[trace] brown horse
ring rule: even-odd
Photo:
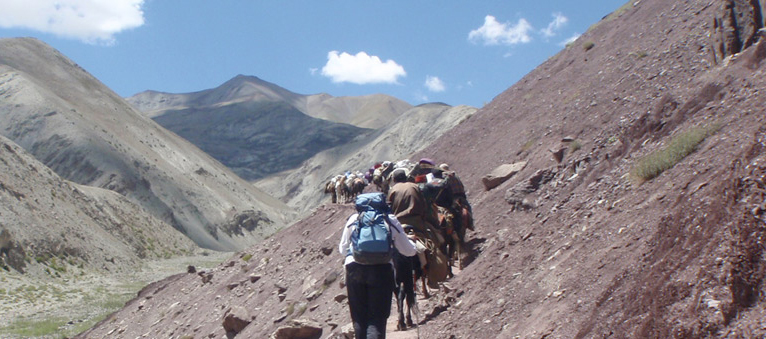
[[[356,196],[362,193],[366,187],[364,179],[360,178],[356,177],[358,178],[355,178],[351,181],[349,193],[352,200],[356,198]]]
[[[331,194],[331,199],[332,203],[337,203],[337,196],[335,188],[335,182],[334,178],[333,178],[325,184],[324,193],[327,194]]]

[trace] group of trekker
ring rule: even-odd
[[[399,289],[412,289],[419,276],[423,282],[423,295],[428,298],[428,287],[439,288],[439,283],[452,275],[453,259],[457,259],[458,267],[462,268],[461,253],[466,229],[474,229],[471,211],[463,184],[447,164],[436,165],[431,159],[423,158],[417,163],[402,161],[395,163],[388,161],[377,163],[368,171],[372,182],[377,186],[380,192],[359,195],[354,202],[358,213],[351,215],[346,223],[339,247],[340,253],[345,255],[346,283],[352,320],[354,325],[356,338],[385,338],[385,325],[391,309],[391,297],[393,292],[405,293]],[[394,267],[394,262],[401,262],[403,258],[414,264],[406,272],[400,267]],[[395,283],[394,268],[397,275],[411,276],[414,268],[415,276],[399,284]],[[402,316],[402,296],[398,303],[400,310],[399,329],[405,328]],[[412,307],[414,302],[414,290],[411,298],[407,297],[408,306]]]

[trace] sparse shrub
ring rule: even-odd
[[[249,254],[245,254],[242,258],[243,261],[247,262],[252,258],[252,254],[248,253]]]
[[[575,140],[571,142],[570,146],[571,152],[575,152],[580,149],[582,148],[582,144],[579,140]]]
[[[634,53],[635,56],[640,59],[640,58],[644,58],[644,57],[648,56],[648,52],[644,51],[638,51]]]
[[[582,44],[584,50],[587,51],[591,49],[595,46],[595,43],[591,41],[586,41],[588,42],[584,42],[583,45]]]
[[[524,144],[522,146],[521,151],[524,152],[529,150],[534,146],[537,141],[537,138],[533,138],[529,140]]]
[[[304,314],[308,307],[308,305],[306,304],[301,304],[296,311],[295,317],[299,317]]]
[[[639,161],[632,171],[633,176],[643,181],[649,180],[656,177],[666,170],[671,168],[677,163],[696,150],[697,146],[709,136],[718,131],[723,126],[719,124],[712,124],[714,125],[703,127],[698,127],[684,132],[672,138],[669,144],[664,148],[654,152],[646,156]]]
[[[295,310],[295,302],[292,302],[288,304],[285,309],[284,312],[287,316],[289,316],[293,314]]]

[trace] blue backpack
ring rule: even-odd
[[[390,221],[388,217],[389,208],[385,200],[383,193],[376,192],[358,195],[354,203],[359,214],[357,220],[349,227],[356,227],[352,230],[351,237],[351,245],[349,249],[350,255],[353,255],[355,262],[366,265],[385,264],[390,263],[393,252],[393,247]]]

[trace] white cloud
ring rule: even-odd
[[[534,29],[529,22],[523,18],[519,20],[517,24],[512,26],[510,23],[499,23],[492,15],[486,15],[484,24],[479,28],[470,32],[468,37],[469,41],[476,43],[481,41],[485,45],[500,45],[498,44],[511,45],[521,43],[527,43],[531,41],[530,32]]]
[[[445,86],[441,79],[437,77],[433,76],[426,76],[425,84],[424,84],[429,91],[434,92],[441,92],[445,91]]]
[[[555,35],[557,30],[561,28],[568,22],[568,18],[563,15],[564,14],[558,13],[552,13],[553,17],[554,17],[553,21],[549,23],[548,27],[541,31],[543,35],[547,37],[551,37]]]
[[[404,68],[391,59],[382,62],[380,58],[376,56],[371,56],[364,52],[360,52],[354,55],[343,52],[332,51],[328,53],[328,61],[321,71],[322,75],[329,78],[335,83],[348,82],[356,84],[366,84],[383,83],[396,84],[398,78],[406,75]]]
[[[566,46],[576,41],[580,36],[580,34],[579,33],[575,33],[573,36],[559,43],[560,46]]]
[[[22,28],[35,30],[64,37],[77,39],[89,43],[101,43],[110,44],[114,42],[114,34],[130,29],[142,26],[144,22],[142,7],[145,0],[33,0],[0,0],[0,27],[7,28]]]

